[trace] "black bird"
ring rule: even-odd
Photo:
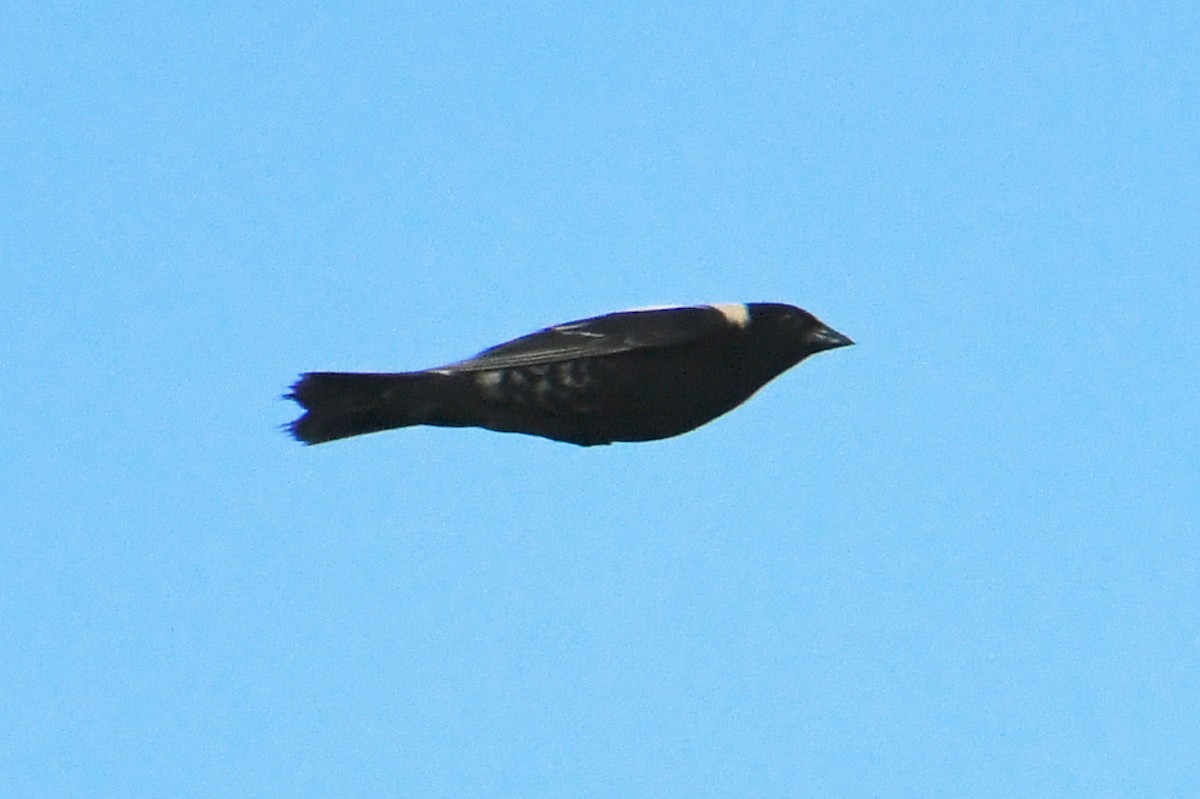
[[[314,444],[367,433],[415,425],[486,428],[494,431],[524,433],[584,446],[667,438],[688,432],[735,408],[770,380],[812,354],[854,343],[800,308],[778,303],[749,303],[632,310],[557,325],[485,350],[472,358],[433,369],[402,373],[354,373],[316,372],[303,374],[288,395],[307,411],[287,427],[299,442]]]

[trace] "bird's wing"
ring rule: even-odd
[[[487,349],[473,357],[441,368],[450,371],[475,371],[536,365],[578,358],[605,356],[639,349],[669,347],[696,341],[745,323],[745,305],[693,306],[627,311],[560,324]]]

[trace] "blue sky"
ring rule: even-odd
[[[15,796],[1183,796],[1200,784],[1200,268],[1200,14],[1191,3],[890,4],[606,5],[535,3],[442,8],[425,4],[21,4],[0,32],[0,278],[6,465],[0,472],[0,794]],[[589,449],[474,430],[412,429],[303,449],[277,431],[295,412],[279,395],[305,369],[407,370],[441,364],[548,324],[638,305],[750,300],[800,304],[859,342],[790,371],[736,412],[677,440]]]

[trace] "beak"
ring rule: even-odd
[[[810,342],[816,351],[822,351],[852,345],[856,343],[848,337],[826,326],[822,325],[810,334]]]

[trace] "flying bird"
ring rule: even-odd
[[[740,405],[765,384],[814,353],[854,344],[801,308],[779,303],[738,303],[625,311],[556,325],[485,350],[472,358],[423,371],[392,373],[311,372],[302,375],[287,394],[307,412],[286,427],[299,442],[314,444],[406,426],[479,427],[501,432],[523,433],[584,446],[665,439],[693,430]]]

